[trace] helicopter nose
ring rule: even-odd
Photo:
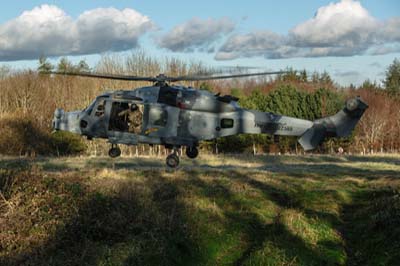
[[[54,113],[53,121],[52,122],[52,126],[55,131],[59,131],[59,130],[72,132],[73,133],[81,134],[81,132],[79,124],[79,117],[81,112],[79,111],[70,112],[66,112],[62,109],[56,109]]]
[[[61,126],[62,120],[64,116],[64,112],[65,113],[63,109],[57,108],[54,113],[54,114],[52,122],[52,129],[56,131],[61,130]]]

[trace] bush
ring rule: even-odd
[[[11,155],[25,155],[29,156],[44,155],[64,155],[81,153],[86,150],[86,146],[83,143],[80,137],[67,132],[59,132],[52,135],[48,128],[40,128],[39,123],[33,118],[28,115],[20,114],[15,114],[11,116],[7,116],[0,120],[0,126],[1,130],[0,139],[0,154]]]
[[[51,135],[51,139],[54,151],[55,150],[58,156],[59,155],[63,155],[78,154],[84,152],[87,148],[85,144],[83,142],[80,136],[69,132],[58,131]]]

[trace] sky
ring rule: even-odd
[[[0,9],[0,65],[7,65],[14,69],[36,68],[39,56],[47,56],[54,64],[62,57],[67,57],[74,62],[84,59],[93,67],[103,53],[124,53],[139,49],[157,58],[174,57],[190,61],[201,61],[212,67],[255,67],[259,70],[279,70],[289,67],[300,70],[305,69],[309,71],[327,71],[340,85],[359,84],[366,79],[380,83],[384,77],[386,69],[395,58],[400,58],[400,0],[374,0],[356,1],[352,0],[326,1],[321,0],[299,1],[282,0],[278,1],[257,0],[241,1],[210,0],[194,1],[173,0],[167,1],[130,1],[124,0],[102,1],[32,1],[23,1],[10,1]]]

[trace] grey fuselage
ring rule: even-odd
[[[238,105],[237,98],[227,95],[223,96],[215,95],[207,91],[181,86],[171,86],[163,84],[131,90],[109,92],[97,97],[95,101],[83,111],[67,112],[57,108],[54,117],[53,124],[54,130],[64,130],[87,136],[89,138],[107,138],[111,144],[120,144],[135,145],[139,143],[159,144],[177,147],[182,146],[197,146],[200,141],[207,140],[244,133],[255,134],[264,133],[274,135],[301,136],[299,141],[305,149],[313,149],[327,136],[345,136],[349,134],[368,106],[358,98],[353,99],[351,108],[346,107],[340,112],[334,116],[312,121],[270,113],[244,109]],[[114,103],[130,104],[134,103],[139,106],[143,112],[141,131],[134,133],[123,130],[116,130],[110,127],[113,118],[113,109]],[[103,109],[101,115],[96,115],[101,104]]]

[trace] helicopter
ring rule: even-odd
[[[90,105],[83,110],[67,112],[59,108],[55,110],[52,126],[55,131],[67,131],[85,136],[89,139],[98,138],[106,138],[111,145],[108,155],[113,158],[122,155],[118,144],[135,145],[141,143],[163,145],[172,151],[166,158],[166,165],[175,169],[179,164],[178,148],[186,147],[186,156],[194,160],[199,154],[198,148],[199,142],[239,134],[269,134],[275,136],[299,136],[298,141],[305,151],[314,149],[328,137],[344,137],[349,136],[368,106],[360,97],[351,98],[346,101],[344,108],[334,115],[312,121],[273,113],[241,108],[238,102],[238,98],[231,95],[214,94],[208,91],[180,85],[172,85],[168,84],[183,81],[198,81],[281,74],[286,72],[281,71],[213,76],[186,76],[172,77],[161,74],[155,77],[147,77],[107,74],[88,72],[50,72],[50,74],[130,81],[149,81],[154,85],[128,90],[121,90],[104,93],[96,97]]]

